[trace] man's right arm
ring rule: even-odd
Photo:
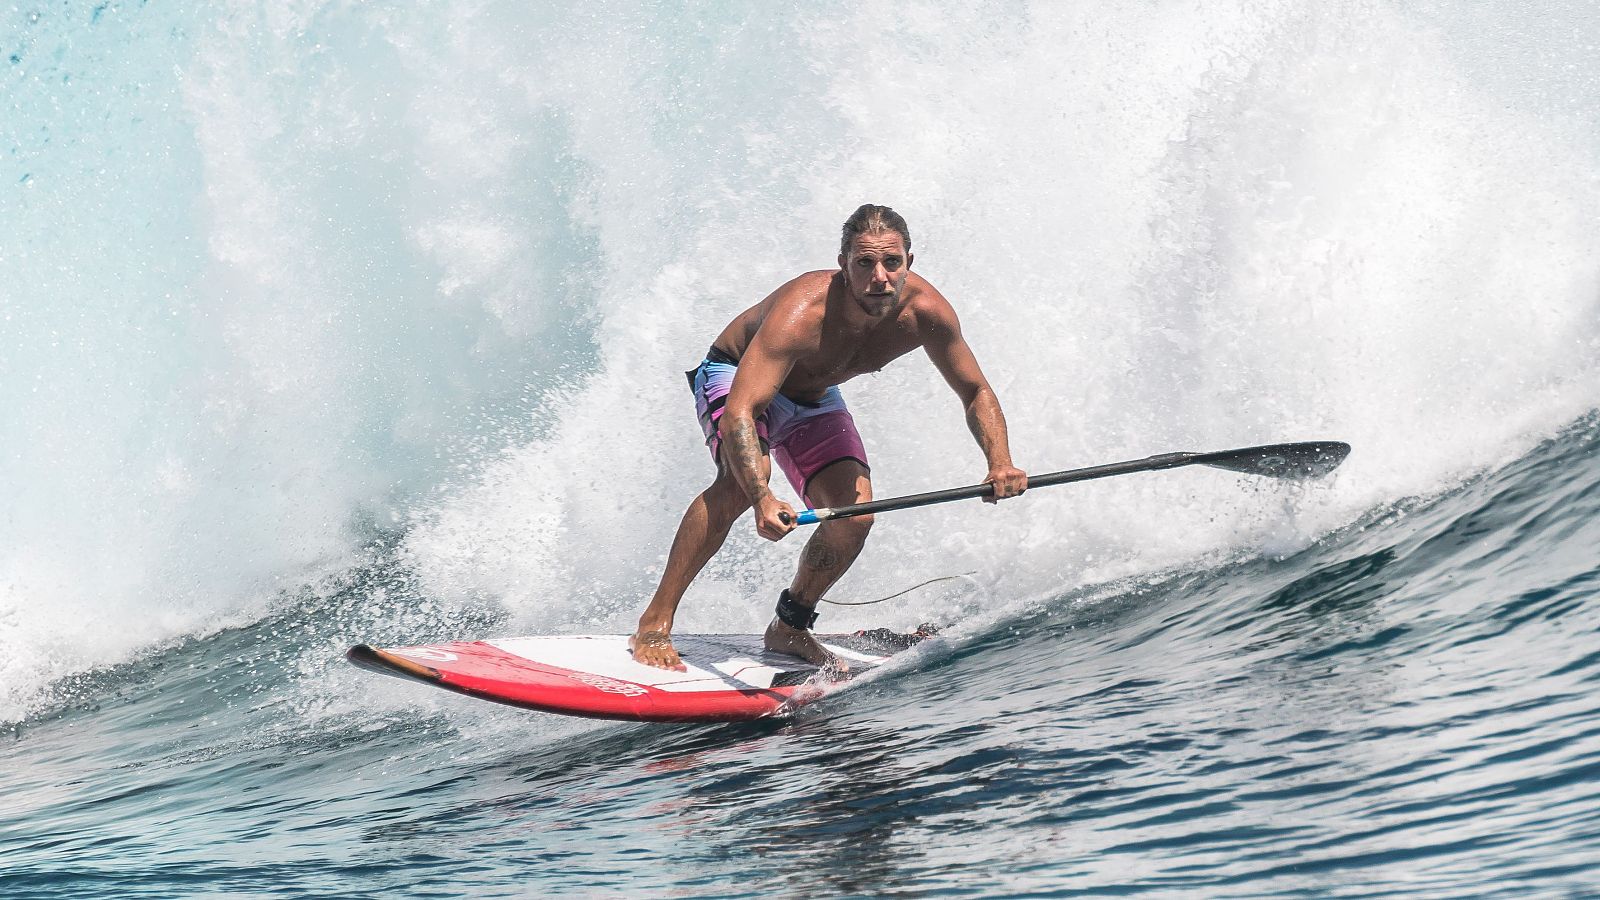
[[[770,466],[761,447],[755,420],[768,406],[792,368],[801,349],[793,339],[795,322],[784,321],[784,310],[774,310],[755,335],[740,360],[719,424],[723,461],[750,500],[754,509],[758,533],[769,540],[778,540],[793,529],[794,509],[773,495],[768,485]],[[790,522],[782,521],[786,513]]]

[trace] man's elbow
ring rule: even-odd
[[[733,440],[735,436],[753,430],[755,417],[752,410],[737,410],[730,407],[725,409],[718,422],[718,433],[721,440],[726,443]]]
[[[997,399],[989,385],[981,384],[972,387],[963,394],[964,407],[969,410],[975,410],[988,403],[996,403]]]

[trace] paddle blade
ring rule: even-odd
[[[1195,454],[1189,462],[1247,474],[1286,479],[1316,478],[1326,475],[1339,466],[1351,451],[1350,445],[1342,442],[1306,442],[1270,445],[1219,452]]]

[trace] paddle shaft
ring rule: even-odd
[[[1030,476],[1027,487],[1034,488],[1084,481],[1132,473],[1168,469],[1198,464],[1251,474],[1280,478],[1316,477],[1326,474],[1341,463],[1350,450],[1349,445],[1341,442],[1313,442],[1296,444],[1282,444],[1206,453],[1180,452],[1163,454],[1140,459]],[[797,513],[796,524],[802,525],[837,519],[993,495],[992,484],[974,485],[831,508],[808,509]]]
[[[813,524],[818,522],[923,506],[965,499],[991,496],[994,488],[990,483],[984,483],[838,507],[802,510],[797,515],[797,525]],[[1158,470],[1189,465],[1196,453],[1170,453],[1142,459],[1028,476],[1028,489],[1090,480],[1137,472]]]

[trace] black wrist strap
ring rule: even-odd
[[[818,617],[813,607],[809,608],[802,605],[793,599],[789,590],[785,589],[781,592],[776,609],[777,617],[786,624],[797,629],[808,630],[813,627]]]

